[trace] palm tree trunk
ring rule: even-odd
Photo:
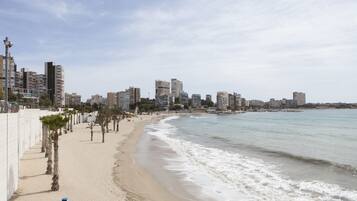
[[[119,129],[120,119],[118,119],[117,126],[117,127],[116,131],[119,132]]]
[[[67,124],[67,131],[70,131],[70,121],[68,121]]]
[[[45,126],[46,125],[42,124],[42,142],[41,151],[42,153],[45,152],[46,146],[46,137],[45,130]]]
[[[106,126],[106,132],[109,133],[109,121],[107,121]]]
[[[64,133],[67,134],[67,122],[64,128]]]
[[[91,131],[91,141],[93,141],[93,125],[91,123],[90,127]]]
[[[105,130],[104,125],[101,126],[102,132],[102,143],[106,142],[105,141]]]
[[[48,157],[49,153],[48,155],[49,149],[49,144],[48,146],[49,140],[48,128],[45,124],[44,126],[44,131],[45,129],[44,135],[45,133],[45,140],[44,138],[45,142],[45,157]]]
[[[70,131],[73,132],[73,115],[71,115],[70,118],[71,123],[70,124]]]
[[[52,142],[51,135],[49,135],[48,138],[48,144],[47,142],[48,150],[48,156],[47,165],[46,174],[52,174]]]
[[[56,130],[53,137],[54,151],[54,165],[53,172],[52,183],[51,190],[54,191],[58,191],[59,189],[59,176],[58,165],[59,161],[58,156],[58,134]]]

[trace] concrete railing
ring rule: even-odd
[[[30,149],[32,146],[41,141],[42,131],[42,124],[40,120],[40,117],[56,113],[37,109],[25,109],[15,113],[0,113],[0,201],[5,201],[9,200],[18,187],[19,173],[19,165],[20,159],[26,151]]]

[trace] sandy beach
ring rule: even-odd
[[[158,116],[150,120],[142,121],[137,123],[132,133],[128,139],[124,141],[122,145],[118,147],[119,153],[115,156],[118,160],[118,164],[114,169],[114,177],[116,184],[120,186],[127,194],[127,200],[132,201],[142,201],[146,200],[155,201],[187,201],[187,200],[175,194],[168,190],[166,186],[164,186],[151,174],[144,167],[140,166],[136,156],[135,157],[138,142],[140,138],[144,131],[144,125],[156,122],[161,119],[167,115],[162,116]],[[179,189],[174,189],[179,192]]]
[[[92,143],[90,140],[90,131],[86,124],[74,125],[74,133],[63,134],[60,138],[59,148],[60,184],[60,190],[57,192],[50,191],[51,175],[45,175],[46,161],[44,154],[40,152],[40,145],[34,146],[27,152],[21,160],[20,167],[20,182],[19,187],[12,199],[16,201],[39,201],[60,200],[66,196],[69,200],[84,201],[122,201],[126,200],[179,201],[157,182],[143,169],[137,165],[134,155],[136,144],[144,129],[144,125],[160,118],[159,116],[140,116],[129,121],[125,120],[120,122],[120,129],[119,134],[111,131],[105,135],[105,143],[101,143],[101,134],[98,125],[94,130],[94,139]]]

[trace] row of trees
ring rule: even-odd
[[[119,125],[120,121],[126,118],[133,116],[133,115],[129,113],[123,112],[119,109],[115,108],[116,109],[110,109],[106,107],[98,111],[98,115],[96,117],[95,123],[90,123],[91,135],[91,140],[93,140],[93,128],[96,124],[100,126],[102,135],[102,143],[106,142],[105,141],[105,133],[109,133],[109,123],[112,122],[113,127],[113,131],[117,133],[119,132]]]
[[[71,110],[65,109],[63,113],[59,114],[42,117],[40,120],[42,121],[42,134],[42,143],[41,152],[45,152],[45,157],[47,157],[47,161],[46,174],[51,175],[52,173],[52,178],[51,191],[59,191],[59,173],[58,169],[59,157],[58,152],[59,147],[58,144],[59,136],[62,135],[62,129],[66,134],[68,131],[73,132],[73,125],[80,123],[80,114],[75,110]]]
[[[47,157],[47,161],[46,174],[51,175],[52,173],[52,178],[51,191],[59,191],[59,173],[58,169],[59,165],[59,157],[58,153],[59,149],[59,145],[58,141],[60,135],[61,137],[63,129],[65,134],[68,132],[73,132],[73,125],[79,123],[80,123],[80,116],[78,112],[74,110],[65,109],[63,113],[59,114],[42,117],[41,119],[43,127],[42,144],[41,152],[45,152],[45,157]],[[105,134],[109,132],[109,123],[113,121],[113,129],[117,134],[119,131],[119,125],[120,121],[126,118],[133,116],[132,114],[123,112],[117,109],[102,108],[102,109],[98,111],[95,120],[89,121],[90,135],[90,140],[93,141],[93,128],[98,125],[100,126],[102,135],[102,143],[106,142],[105,141]]]

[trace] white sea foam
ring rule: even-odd
[[[203,195],[221,201],[235,201],[239,200],[252,201],[258,200],[293,201],[308,201],[312,200],[321,201],[357,201],[357,192],[341,188],[338,185],[328,184],[318,181],[294,181],[281,175],[275,166],[270,165],[263,161],[258,159],[247,157],[237,153],[231,153],[220,149],[204,147],[204,146],[180,139],[174,136],[177,129],[167,121],[179,118],[175,116],[162,120],[157,124],[151,126],[152,130],[149,134],[153,135],[167,143],[169,147],[177,153],[178,157],[175,159],[167,159],[169,163],[167,169],[180,172],[185,175],[185,179],[201,187]]]
[[[205,119],[208,117],[202,116],[197,116],[191,115],[190,118],[195,119]]]

